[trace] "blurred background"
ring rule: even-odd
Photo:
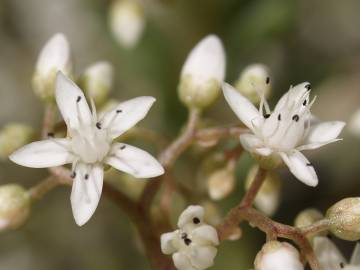
[[[256,61],[270,66],[273,86],[272,104],[292,85],[305,81],[312,82],[313,94],[319,96],[312,110],[323,120],[348,120],[356,109],[360,107],[360,2],[356,0],[298,0],[143,0],[146,26],[142,37],[134,48],[127,49],[120,45],[113,36],[109,27],[109,8],[111,0],[0,0],[0,127],[10,122],[28,123],[36,129],[40,130],[43,113],[43,104],[32,92],[31,81],[38,53],[49,38],[57,32],[64,32],[70,41],[76,68],[76,74],[80,74],[88,65],[100,60],[107,60],[115,67],[115,84],[110,95],[120,100],[142,95],[151,95],[157,97],[157,102],[146,119],[139,125],[156,130],[170,138],[177,134],[186,118],[186,108],[178,101],[177,88],[181,67],[189,51],[204,36],[211,33],[219,35],[223,41],[227,55],[227,82],[234,82],[244,67]],[[71,212],[68,187],[59,187],[34,205],[31,217],[25,226],[18,230],[0,234],[0,269],[33,270],[87,269],[94,270],[149,269],[133,228],[125,215],[114,205],[103,196],[97,212],[86,226],[79,228],[75,225]],[[320,182],[318,188],[309,188],[298,181],[286,170],[280,170],[283,188],[280,208],[275,216],[275,220],[292,224],[297,213],[307,207],[315,207],[323,211],[341,198],[360,195],[360,140],[345,130],[342,135],[344,140],[307,154],[318,173]],[[244,225],[244,236],[241,241],[222,243],[213,269],[250,269],[256,254],[264,240],[264,234]],[[15,182],[30,187],[46,176],[46,170],[24,168],[3,160],[0,164],[0,184]],[[246,154],[238,163],[236,189],[229,197],[217,203],[220,212],[224,214],[239,201],[243,192],[243,184],[246,172],[253,160]],[[215,124],[236,123],[236,118],[221,96],[216,103],[204,113]],[[197,170],[195,161],[193,171],[185,167],[186,161],[180,161],[179,166],[186,169],[177,171],[177,178],[185,182],[191,182],[194,176],[190,173]],[[349,255],[353,243],[339,242],[345,254]]]

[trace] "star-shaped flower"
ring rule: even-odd
[[[60,166],[65,164],[72,163],[72,176],[74,180],[71,195],[72,210],[76,223],[80,226],[86,223],[94,213],[100,199],[103,183],[103,166],[107,164],[119,170],[130,174],[138,178],[149,178],[158,176],[164,173],[164,169],[156,159],[146,152],[133,146],[112,141],[122,134],[144,118],[155,100],[154,98],[145,96],[135,98],[119,104],[116,108],[105,114],[101,119],[97,118],[95,106],[92,101],[92,112],[90,109],[83,93],[80,88],[63,74],[58,71],[56,82],[56,102],[68,129],[68,138],[52,138],[31,143],[16,151],[10,156],[11,160],[19,165],[36,168],[42,168]]]
[[[337,138],[346,123],[340,121],[324,122],[315,123],[310,111],[315,99],[311,101],[309,99],[311,87],[309,83],[305,82],[293,87],[281,97],[273,111],[271,111],[263,94],[262,96],[259,110],[247,99],[239,93],[229,84],[223,84],[223,90],[225,98],[232,109],[241,121],[249,128],[251,132],[240,136],[240,140],[244,148],[248,151],[264,159],[269,158],[280,159],[281,158],[295,176],[304,183],[310,186],[316,186],[318,182],[317,175],[312,165],[300,151],[315,149],[325,145],[339,140]]]
[[[358,243],[355,248],[352,254],[351,259],[349,264],[342,254],[338,249],[333,242],[326,237],[319,236],[314,239],[314,250],[320,264],[324,270],[360,270],[360,244]]]
[[[217,232],[215,228],[209,225],[204,223],[204,209],[200,206],[190,206],[179,216],[178,225],[179,229],[173,232],[167,233],[161,235],[161,249],[164,254],[171,254],[176,268],[180,270],[201,270],[206,269],[212,266],[215,257],[217,253],[217,249],[216,247],[219,243]]]

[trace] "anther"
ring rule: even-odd
[[[76,101],[77,103],[80,102],[81,98],[81,96],[78,96]]]
[[[182,233],[181,236],[182,239],[186,239],[187,238],[187,234],[186,233]]]
[[[123,111],[121,110],[116,110],[116,113],[121,113]]]
[[[119,148],[122,150],[124,150],[126,147],[126,145],[123,145]]]
[[[278,121],[281,121],[281,114],[279,114],[278,117]]]
[[[102,123],[98,122],[97,121],[96,126],[98,129],[101,129],[101,124]]]
[[[264,117],[266,119],[270,117],[270,114],[265,114]]]
[[[54,137],[54,133],[52,132],[48,132],[47,135],[49,137]]]
[[[297,114],[293,116],[292,119],[293,120],[297,122],[299,121],[299,114],[298,116]]]
[[[305,87],[308,91],[311,90],[311,84],[307,84],[306,86],[305,84]]]
[[[189,246],[192,242],[189,238],[185,238],[184,241],[187,246]]]
[[[89,176],[88,174],[85,174],[84,178],[86,179],[84,180],[88,180]]]
[[[199,224],[200,223],[200,219],[196,217],[193,218],[193,223],[195,224]]]
[[[343,262],[340,262],[340,268],[343,269],[345,265],[344,264]]]
[[[306,106],[307,102],[306,98],[303,102],[303,106]]]
[[[312,167],[313,165],[311,163],[307,163],[306,166]]]
[[[76,177],[76,173],[77,172],[73,171],[70,176],[70,177],[74,179]]]
[[[269,84],[270,82],[270,77],[267,77],[266,80],[266,84]]]

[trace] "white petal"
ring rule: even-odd
[[[305,144],[320,143],[326,143],[330,141],[332,141],[338,137],[345,125],[345,123],[340,121],[333,121],[331,122],[323,122],[315,125],[311,127],[307,136],[305,140]]]
[[[31,143],[19,149],[9,156],[10,160],[20,165],[28,167],[37,168],[43,168],[59,166],[69,163],[73,162],[73,155],[69,152],[70,144],[70,140],[64,139],[51,139]]]
[[[178,240],[179,231],[178,230],[173,232],[167,233],[165,233],[161,235],[161,249],[163,253],[168,255],[173,253],[177,251],[177,249],[174,245],[174,242]]]
[[[297,150],[302,151],[307,150],[311,150],[319,148],[323,146],[334,142],[340,141],[343,139],[332,139],[334,140],[330,140],[322,143],[320,142],[307,144],[297,147]]]
[[[221,40],[217,36],[213,35],[209,35],[200,41],[194,48],[190,53],[185,62],[182,69],[181,76],[191,75],[192,83],[200,85],[209,81],[210,80],[214,79],[221,83],[223,82],[225,74],[225,54],[223,46]]]
[[[265,147],[260,147],[262,148],[258,148],[254,149],[254,152],[260,155],[264,156],[268,156],[272,154],[273,152],[273,150],[269,148]]]
[[[211,246],[194,246],[191,251],[190,256],[190,260],[192,265],[197,269],[201,270],[206,269],[214,265],[214,260],[217,254],[217,250],[215,247]]]
[[[319,262],[324,270],[335,270],[339,269],[340,263],[346,263],[345,259],[341,253],[331,240],[330,240],[326,237],[320,237],[320,236],[314,238],[314,251]]]
[[[185,225],[190,224],[200,225],[203,221],[204,217],[204,208],[200,206],[196,205],[191,205],[185,209],[179,217],[178,222],[178,224],[177,224],[179,228],[183,228]]]
[[[105,114],[103,118],[100,121],[103,127],[109,129],[112,138],[116,138],[135,125],[146,116],[146,115],[155,101],[156,99],[152,97],[148,96],[142,96],[121,103],[112,110]]]
[[[351,259],[350,264],[356,266],[360,266],[360,243],[357,243],[353,252],[352,255]]]
[[[112,147],[111,154],[105,162],[115,168],[119,170],[130,174],[137,178],[150,178],[158,176],[163,174],[164,170],[162,166],[155,158],[145,151],[130,145],[121,143],[115,143]]]
[[[182,252],[178,252],[172,255],[174,256],[172,256],[174,263],[175,267],[179,270],[200,270],[198,269],[197,269],[192,265],[188,256],[187,256]]]
[[[230,85],[226,83],[225,82],[222,86],[223,92],[226,100],[231,108],[242,122],[250,129],[253,130],[254,128],[252,122],[254,120],[260,117],[262,117],[259,112],[256,108],[248,99],[243,96],[238,92]]]
[[[219,240],[217,232],[215,228],[209,225],[206,225],[206,224],[196,228],[192,231],[192,237],[193,241],[200,245],[215,245],[215,246],[219,245]]]
[[[94,213],[98,205],[101,195],[103,184],[103,170],[102,166],[98,165],[91,167],[89,165],[79,164],[76,167],[76,176],[73,183],[71,195],[71,202],[72,210],[75,221],[78,226],[84,225],[91,217]]]
[[[90,125],[92,122],[92,115],[84,95],[80,88],[73,82],[68,78],[61,72],[58,71],[56,81],[56,99],[58,107],[61,113],[63,118],[67,125],[69,129],[81,129],[82,126]]]
[[[289,154],[281,153],[280,154],[283,160],[289,168],[296,178],[300,179],[299,180],[307,185],[315,187],[318,183],[318,178],[316,173],[312,165],[311,164],[303,154],[296,150]]]
[[[251,134],[243,134],[241,135],[240,136],[240,141],[245,150],[250,151],[248,152],[253,152],[255,148],[260,148],[263,146],[263,142],[255,135]]]

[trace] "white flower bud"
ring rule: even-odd
[[[30,213],[30,196],[24,188],[19,185],[15,184],[9,184],[0,186],[0,231],[11,229],[15,229],[24,224],[28,217]]]
[[[3,127],[0,131],[0,159],[7,159],[9,155],[18,149],[31,141],[34,135],[33,128],[27,125],[18,123],[10,123]]]
[[[53,36],[45,45],[42,49],[39,55],[35,69],[32,82],[35,94],[44,100],[52,100],[54,96],[56,75],[58,71],[63,72],[66,76],[71,77],[73,69],[70,48],[70,46],[66,37],[64,34],[58,33]]]
[[[301,263],[299,253],[296,248],[289,244],[284,242],[270,241],[265,244],[257,255],[255,261],[255,270],[303,270],[304,268],[303,264]]]
[[[221,41],[216,35],[210,35],[201,40],[193,49],[188,56],[182,69],[178,91],[180,99],[183,103],[189,107],[203,108],[211,104],[218,96],[220,92],[220,87],[225,75],[225,52]]]
[[[111,64],[107,62],[97,62],[87,68],[81,76],[79,81],[81,87],[89,97],[90,97],[94,100],[96,105],[102,105],[106,100],[113,84],[113,68]]]
[[[354,134],[355,135],[360,137],[360,109],[358,109],[353,115],[351,119],[349,124],[349,128],[350,132]]]
[[[326,216],[330,222],[330,231],[339,238],[346,240],[352,241],[356,241],[360,239],[360,198],[347,198],[340,201],[327,210]]]
[[[144,30],[145,26],[145,18],[143,8],[137,1],[131,0],[117,0],[113,2],[110,8],[110,27],[113,34],[117,42],[126,48],[133,48],[138,42]]]
[[[268,67],[262,64],[252,64],[245,68],[241,74],[239,78],[235,84],[235,88],[243,95],[249,99],[252,103],[256,104],[260,103],[261,95],[265,95],[265,97],[269,97],[271,90],[271,85],[269,71]]]
[[[270,216],[274,214],[278,208],[280,201],[281,182],[279,178],[275,172],[269,171],[264,182],[259,191],[255,199],[254,203],[257,208],[267,215]],[[247,190],[250,188],[251,184],[254,180],[259,167],[255,164],[249,171],[245,183],[245,189]]]
[[[299,228],[307,226],[309,226],[320,220],[324,218],[324,215],[318,210],[313,208],[309,208],[302,211],[298,214],[295,220],[294,225]]]
[[[225,167],[217,170],[212,173],[209,177],[207,183],[208,192],[211,199],[216,200],[220,200],[226,197],[234,190],[235,182],[235,162],[229,162]]]

